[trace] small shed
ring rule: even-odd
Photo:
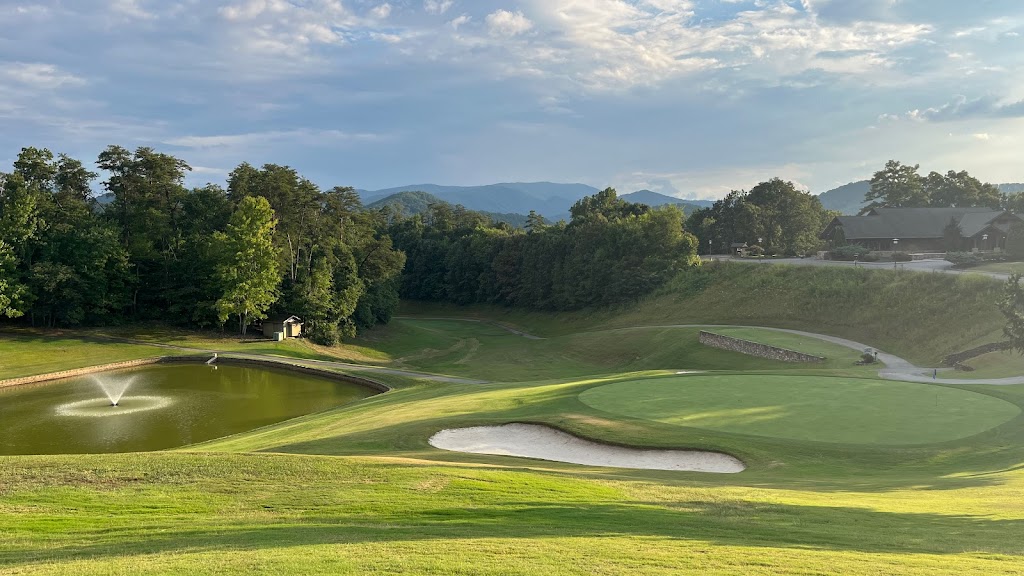
[[[731,248],[734,255],[741,256],[747,256],[749,245],[745,243],[731,243]]]
[[[303,324],[301,318],[293,315],[276,315],[265,319],[262,324],[263,335],[269,338],[274,338],[276,333],[281,333],[284,338],[296,338],[301,337]]]

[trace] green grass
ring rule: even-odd
[[[1024,262],[991,262],[967,269],[968,272],[973,271],[994,273],[1001,274],[1024,273]]]
[[[856,353],[804,338],[761,330],[715,329],[733,335],[830,357],[825,365],[786,365],[697,345],[695,329],[644,328],[664,324],[760,324],[811,330],[857,339],[920,362],[968,347],[999,330],[988,299],[999,288],[986,279],[839,270],[852,276],[775,266],[742,273],[732,267],[683,279],[643,302],[609,310],[559,314],[528,313],[485,306],[464,308],[409,303],[404,314],[481,317],[517,326],[549,339],[528,340],[486,323],[404,319],[336,350],[270,347],[273,354],[323,354],[329,358],[364,357],[378,364],[494,380],[484,385],[433,383],[375,374],[395,390],[351,405],[175,451],[148,454],[0,457],[0,573],[49,574],[511,574],[928,574],[984,575],[1024,573],[1024,413],[1024,386],[932,386],[873,381],[874,368],[851,366]],[[453,453],[430,448],[428,438],[441,429],[509,422],[544,423],[590,439],[631,446],[716,450],[739,456],[749,468],[733,475],[606,469],[506,457]],[[161,355],[167,350],[86,339],[81,335],[0,338],[0,365],[39,372],[77,361],[98,365],[116,354]],[[646,404],[642,388],[652,383],[746,381],[752,376],[779,386],[730,397],[750,407],[785,406],[785,418],[753,421],[712,414],[723,392],[706,385],[701,395],[664,395]],[[120,335],[210,349],[236,345],[213,336],[149,328],[120,331]],[[599,410],[583,401],[613,390],[624,387]],[[677,378],[674,370],[716,370],[714,374]],[[819,441],[823,430],[845,443]]]
[[[848,338],[901,356],[920,365],[939,365],[944,356],[1001,339],[1004,320],[996,305],[1004,282],[980,275],[956,275],[901,271],[779,265],[755,266],[739,263],[714,263],[683,273],[659,291],[637,302],[606,309],[553,314],[489,306],[462,307],[421,303],[404,304],[403,313],[425,316],[487,317],[518,326],[541,336],[568,335],[590,330],[672,324],[727,324],[798,329]]]
[[[387,326],[376,329],[361,337],[357,342],[360,347],[374,347],[388,357],[391,366],[497,381],[523,381],[550,378],[565,378],[648,370],[800,370],[809,366],[763,359],[706,347],[698,342],[699,328],[641,328],[602,330],[555,336],[542,340],[527,339],[490,324],[452,320],[397,319]],[[828,357],[828,362],[813,367],[841,370],[869,375],[878,369],[855,367],[858,353],[843,347],[801,336],[756,329],[744,330],[716,328],[715,332],[734,334],[770,344],[781,345]]]
[[[258,333],[243,338],[238,335],[223,332],[187,330],[160,325],[127,325],[129,326],[111,327],[90,331],[96,335],[176,346],[192,349],[270,355],[309,360],[342,361],[370,364],[378,363],[386,359],[375,350],[347,344],[333,347],[318,346],[307,340],[290,339],[279,342],[268,340]]]
[[[112,342],[93,338],[88,335],[76,332],[41,332],[26,330],[8,330],[0,333],[0,380],[139,359],[179,354],[184,353],[153,346]]]
[[[847,574],[1008,574],[1021,570],[1024,551],[1024,472],[1024,427],[1019,420],[967,439],[926,446],[844,446],[736,434],[615,417],[581,403],[578,394],[611,381],[584,381],[477,386],[403,384],[397,391],[354,405],[211,443],[184,452],[131,455],[0,458],[0,571],[62,574],[255,572],[259,573],[442,574],[675,574],[689,570],[712,574],[842,573]],[[525,420],[552,424],[589,437],[637,445],[715,448],[737,454],[750,466],[747,472],[729,476],[605,469],[432,450],[425,440],[442,427]],[[1024,403],[1024,386],[990,391],[1019,406]]]
[[[1024,356],[1016,352],[1008,351],[1002,351],[985,354],[969,360],[964,363],[976,370],[969,372],[956,372],[956,378],[962,378],[979,379],[1004,378],[1024,376]]]
[[[587,405],[607,413],[675,425],[760,436],[824,442],[895,445],[938,443],[972,436],[1000,425],[1020,415],[1021,411],[1014,405],[993,397],[957,389],[921,384],[860,379],[737,374],[725,376],[693,376],[620,382],[589,390],[579,398]]]

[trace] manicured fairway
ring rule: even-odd
[[[587,405],[610,413],[676,425],[767,437],[841,443],[897,445],[936,443],[968,437],[989,430],[1018,416],[1021,412],[1016,406],[993,397],[960,389],[921,384],[846,378],[751,375],[693,376],[627,381],[594,388],[581,394],[580,399]]]

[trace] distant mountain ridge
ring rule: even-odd
[[[619,197],[628,202],[645,204],[652,207],[657,207],[665,205],[677,205],[683,208],[684,211],[687,215],[699,209],[712,206],[714,202],[705,200],[696,200],[682,199],[662,194],[648,190],[642,190],[631,193],[622,195]]]
[[[825,209],[838,211],[844,215],[855,215],[859,213],[867,203],[863,200],[870,189],[870,180],[863,180],[861,181],[853,182],[823,193],[819,195],[819,199]]]
[[[405,216],[410,216],[425,213],[431,204],[451,204],[429,193],[420,191],[407,191],[396,193],[366,205],[367,209],[378,209],[389,205],[397,212]],[[517,228],[525,228],[527,221],[527,215],[512,213],[499,213],[483,211],[478,211],[498,222],[503,222]]]
[[[426,192],[448,203],[462,205],[473,210],[500,213],[515,213],[526,214],[532,210],[549,217],[567,213],[570,206],[580,199],[597,193],[598,189],[582,184],[562,184],[546,182],[535,183],[503,183],[478,186],[446,186],[431,184],[419,184],[374,191],[360,191],[365,205],[401,192]]]
[[[847,184],[820,194],[819,198],[825,208],[829,210],[836,210],[845,215],[857,215],[867,204],[864,200],[865,196],[870,190],[870,180],[863,180]],[[1020,193],[1024,192],[1024,183],[1010,183],[1006,184],[999,184],[998,187],[1002,193],[1007,194]]]
[[[447,186],[432,184],[417,184],[373,191],[357,190],[364,204],[368,205],[404,192],[424,192],[442,201],[457,205],[462,205],[472,210],[500,214],[527,214],[532,210],[552,221],[568,218],[571,206],[580,199],[598,193],[599,189],[583,184],[542,182],[520,183],[502,183],[478,186]],[[667,204],[682,205],[687,214],[698,208],[712,205],[711,201],[682,199],[646,190],[619,196],[627,201],[644,203],[655,207]]]

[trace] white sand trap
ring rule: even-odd
[[[431,437],[429,443],[438,449],[468,453],[522,457],[592,466],[639,469],[725,473],[738,473],[746,468],[740,460],[723,453],[681,450],[641,449],[608,445],[585,440],[546,426],[514,423],[498,426],[489,426],[444,430]]]

